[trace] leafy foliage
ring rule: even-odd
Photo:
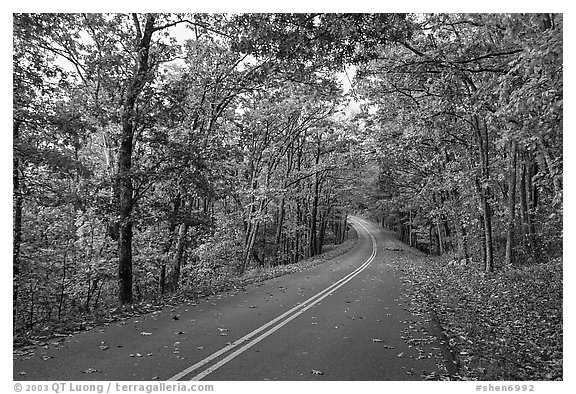
[[[415,20],[416,28],[411,39],[385,49],[382,56],[359,67],[357,91],[365,98],[364,111],[357,121],[369,140],[380,170],[370,206],[372,213],[400,232],[403,239],[425,251],[438,254],[455,249],[458,259],[482,260],[487,271],[503,266],[557,257],[561,249],[562,176],[559,167],[562,162],[562,17],[555,15],[451,15],[427,15]]]
[[[239,18],[216,15],[151,14],[15,14],[14,19],[14,202],[14,300],[16,333],[32,332],[82,316],[103,312],[115,306],[118,293],[121,303],[159,299],[180,290],[193,295],[217,288],[245,272],[298,262],[321,253],[326,246],[342,243],[346,237],[346,202],[336,197],[350,178],[335,175],[350,166],[350,155],[343,161],[348,134],[341,133],[335,117],[343,100],[334,75],[318,62],[307,63],[306,70],[296,67],[296,59],[306,55],[304,49],[280,56],[271,56],[257,36],[272,25],[250,29]],[[181,24],[191,28],[191,38],[181,45],[170,35],[170,27]],[[249,53],[236,46],[237,37],[254,39]]]

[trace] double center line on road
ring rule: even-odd
[[[370,237],[372,242],[372,252],[369,258],[360,266],[352,272],[320,292],[282,314],[265,324],[209,356],[168,379],[170,381],[179,380],[199,369],[223,355],[244,344],[244,345],[188,380],[200,380],[216,370],[264,339],[309,309],[334,292],[356,276],[366,268],[375,258],[377,251],[377,246],[375,238],[367,228],[356,218],[350,218],[366,231]]]

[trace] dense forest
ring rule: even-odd
[[[550,262],[562,257],[563,179],[563,18],[554,14],[236,14],[14,14],[13,19],[13,308],[16,335],[139,302],[159,301],[176,294],[201,294],[255,270],[296,264],[340,245],[350,236],[347,214],[362,213],[398,233],[402,240],[428,254],[442,256],[467,270],[497,275],[513,268]]]

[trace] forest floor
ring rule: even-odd
[[[49,338],[60,337],[91,330],[97,326],[104,324],[109,324],[116,321],[158,311],[164,308],[195,300],[227,291],[244,289],[246,286],[291,273],[303,271],[335,258],[347,252],[354,247],[358,238],[355,229],[350,227],[348,239],[338,245],[326,245],[322,254],[306,259],[294,264],[254,268],[239,276],[229,275],[220,277],[211,282],[209,287],[195,289],[193,292],[179,292],[173,295],[150,300],[149,299],[124,306],[101,308],[89,314],[77,314],[71,315],[61,321],[41,326],[26,332],[15,332],[13,340],[14,350],[17,354],[24,353],[31,348],[43,343]]]
[[[429,257],[419,260],[405,260],[396,266],[396,270],[401,272],[407,290],[405,300],[411,310],[433,312],[440,323],[447,338],[450,348],[456,359],[460,377],[465,380],[563,380],[563,270],[561,258],[545,263],[498,271],[487,274],[478,267],[454,265],[448,257]]]

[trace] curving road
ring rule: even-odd
[[[308,270],[265,281],[240,292],[230,292],[101,327],[69,337],[62,341],[49,340],[45,346],[37,348],[34,355],[14,356],[13,380],[112,380],[116,381],[191,380],[418,380],[443,373],[443,347],[440,340],[425,333],[437,333],[438,329],[422,316],[416,316],[404,309],[400,302],[402,285],[391,266],[402,259],[421,257],[418,252],[399,242],[394,234],[369,221],[355,217],[351,220],[358,233],[358,242],[348,253]]]

